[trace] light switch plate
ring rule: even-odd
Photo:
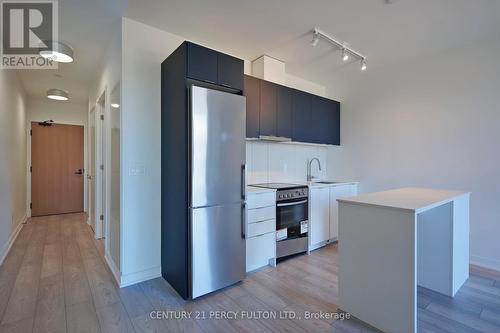
[[[144,176],[146,173],[146,168],[143,166],[137,165],[129,168],[129,175],[132,176]]]

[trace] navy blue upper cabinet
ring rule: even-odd
[[[224,54],[218,52],[218,84],[227,87],[233,88],[242,91],[244,87],[243,78],[244,67],[243,60]]]
[[[283,137],[292,138],[292,93],[293,89],[283,86],[277,85],[276,88],[276,135]]]
[[[292,137],[293,141],[304,142],[310,143],[315,142],[314,137],[315,139],[314,131],[311,114],[311,105],[312,95],[309,94],[302,91],[294,90],[292,97],[292,114],[293,124]]]
[[[189,78],[207,82],[217,84],[218,74],[218,52],[192,43],[187,42],[187,75]]]
[[[262,136],[276,136],[276,91],[277,85],[267,81],[260,80],[260,102],[259,133]]]
[[[227,55],[199,45],[187,42],[187,77],[193,79],[227,87],[241,91],[243,91],[243,71],[244,67],[243,60]]]
[[[340,143],[340,103],[322,97],[314,96],[311,100],[311,122],[312,120],[311,128],[314,129],[312,135],[311,142],[316,143],[339,145]]]
[[[250,76],[244,75],[244,94],[246,97],[246,138],[258,138],[260,134],[260,80],[256,78]]]
[[[296,142],[336,145],[340,145],[340,106],[339,102],[280,85],[253,77],[244,75],[245,85],[244,93],[246,97],[247,115],[246,119],[247,123],[247,138],[258,138],[262,136],[274,136],[290,138]]]

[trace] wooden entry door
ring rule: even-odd
[[[38,216],[79,212],[83,212],[84,178],[84,126],[54,124],[45,127],[34,121],[31,125],[31,156],[32,161],[31,186],[32,216]]]

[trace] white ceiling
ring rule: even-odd
[[[67,64],[59,64],[57,70],[20,70],[21,80],[28,96],[34,98],[45,98],[47,89],[58,88],[68,91],[70,95],[70,102],[88,105],[88,97],[89,85],[99,69],[99,62],[103,56],[114,29],[118,27],[117,23],[128,5],[126,0],[59,0],[59,39],[74,48],[74,62]]]
[[[125,16],[155,27],[251,60],[266,54],[285,61],[289,73],[326,85],[331,77],[340,71],[359,75],[359,64],[342,64],[339,53],[334,53],[324,41],[315,48],[310,46],[312,28],[316,27],[340,40],[348,42],[350,46],[367,56],[369,70],[388,64],[408,60],[464,45],[474,40],[500,34],[500,0],[394,0],[388,5],[385,0],[238,0],[130,0]]]

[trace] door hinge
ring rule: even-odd
[[[30,209],[32,209],[32,203],[30,203]]]
[[[104,165],[100,165],[100,170],[104,170]]]
[[[100,215],[100,220],[103,221],[104,219],[104,215]]]
[[[30,166],[30,172],[32,172],[32,166]]]
[[[104,115],[100,115],[100,119],[103,120],[104,120]]]
[[[30,136],[32,136],[32,130],[30,130]]]

